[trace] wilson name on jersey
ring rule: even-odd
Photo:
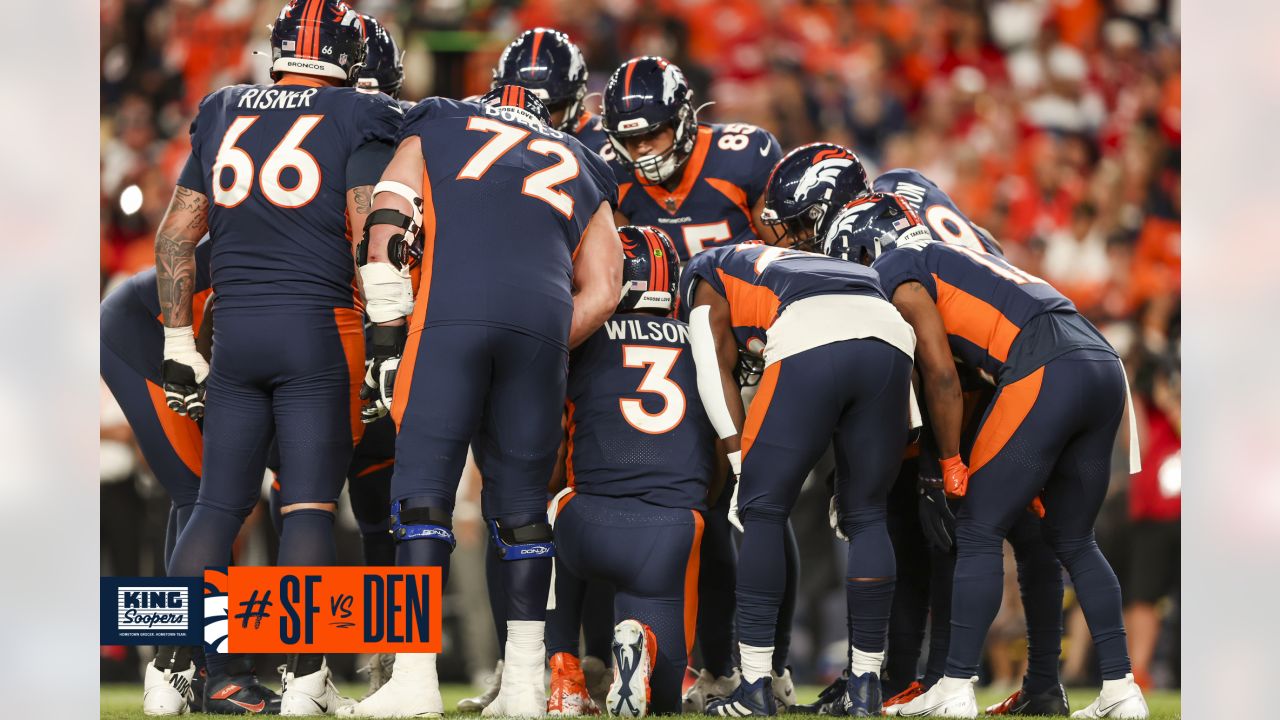
[[[359,92],[353,88],[303,85],[241,86],[226,87],[205,97],[191,126],[191,155],[178,184],[202,192],[212,200],[208,221],[212,242],[211,273],[220,308],[294,306],[354,307],[354,264],[346,217],[346,192],[353,187],[375,184],[382,169],[377,163],[352,162],[373,147],[385,161],[403,116],[398,104],[385,95]]]
[[[704,509],[708,481],[713,470],[715,437],[698,396],[696,371],[690,348],[688,326],[679,320],[644,314],[616,314],[571,354],[566,407],[569,435],[566,462],[568,481],[581,493],[614,497],[636,497],[663,507]]]
[[[418,137],[426,167],[424,186],[424,254],[420,287],[411,329],[446,323],[493,325],[510,328],[566,347],[572,313],[572,257],[589,222],[602,203],[615,204],[616,186],[606,162],[570,135],[526,119],[508,109],[435,97],[423,100],[407,115],[400,139]]]
[[[619,185],[619,212],[633,225],[651,225],[662,227],[672,237],[681,260],[685,262],[706,248],[758,240],[751,220],[753,208],[764,191],[772,168],[781,158],[781,148],[770,132],[746,123],[716,124],[700,123],[692,154],[682,169],[679,184],[674,190],[641,184],[634,175],[613,162]],[[610,146],[603,155],[608,159],[615,157]]]

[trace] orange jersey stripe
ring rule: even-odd
[[[769,288],[740,279],[726,272],[718,267],[716,271],[723,283],[730,308],[731,323],[737,327],[759,327],[767,330],[776,318],[781,301]]]
[[[669,192],[662,186],[641,185],[643,188],[660,207],[667,209],[672,216],[677,212],[692,190],[702,171],[711,143],[712,132],[711,128],[703,126],[698,128],[694,148],[682,174],[681,181],[675,190]],[[674,209],[668,209],[666,202],[669,197],[672,201]],[[635,176],[640,177],[638,169]]]
[[[365,358],[363,315],[362,311],[354,308],[334,308],[334,315],[348,367],[350,392],[350,419],[352,435],[352,447],[358,445],[364,433],[364,425],[361,419],[361,402],[359,394],[363,381]]]
[[[196,475],[200,475],[202,471],[203,438],[199,427],[196,422],[185,416],[181,416],[169,409],[163,388],[148,380],[147,387],[157,419],[168,442],[183,464]]]
[[[698,586],[700,570],[700,550],[704,527],[704,521],[701,514],[695,510],[691,510],[694,520],[694,534],[686,567],[684,591],[684,626],[686,653],[691,655],[696,634],[698,605],[699,601]]]
[[[752,218],[752,211],[748,203],[746,191],[737,185],[729,181],[717,178],[709,178],[705,178],[707,183],[731,200],[744,214],[750,225]]]
[[[359,478],[365,477],[385,468],[392,467],[394,464],[394,459],[389,459],[387,460],[381,461],[368,466],[360,471],[355,477]]]
[[[976,439],[971,454],[969,471],[972,476],[999,454],[1021,425],[1035,404],[1041,388],[1044,374],[1044,366],[1026,377],[1001,388],[988,415],[985,419]]]
[[[622,183],[618,185],[618,204],[620,206],[629,190],[634,186],[634,183],[626,182],[628,183]]]
[[[566,400],[567,434],[565,464],[566,479],[568,487],[574,487],[576,482],[573,463],[574,441],[576,426],[574,415],[575,411],[575,406],[572,401]]]
[[[766,367],[763,373],[755,396],[748,410],[741,438],[741,453],[744,460],[760,431],[776,388],[778,378],[783,361],[779,361]]]
[[[397,374],[397,382],[393,392],[391,415],[399,432],[410,392],[421,336],[428,308],[434,260],[434,250],[436,227],[436,217],[429,173],[424,167],[422,190],[423,205],[422,215],[423,256],[420,265],[419,288],[415,297],[415,307],[410,323],[406,345]]]
[[[989,355],[1001,363],[1006,361],[1012,343],[1020,332],[1020,328],[1007,319],[998,309],[984,301],[942,280],[935,273],[934,277],[937,290],[937,306],[948,334],[960,337],[986,350]]]

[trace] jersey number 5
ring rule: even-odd
[[[315,157],[299,146],[323,119],[323,115],[303,115],[296,120],[262,165],[259,181],[261,192],[274,205],[285,208],[296,208],[308,204],[316,195],[321,185],[322,175],[321,169]],[[214,204],[229,208],[236,207],[249,196],[253,184],[254,166],[252,157],[244,150],[236,146],[242,135],[258,120],[258,116],[239,116],[231,123],[223,137],[212,170]],[[285,187],[281,179],[285,168],[293,168],[299,177],[294,187]],[[222,182],[222,171],[229,168],[233,174],[230,185],[224,186]]]
[[[528,175],[523,184],[522,193],[546,202],[566,217],[571,218],[573,214],[574,198],[554,187],[577,177],[579,173],[579,164],[573,152],[564,144],[543,138],[536,138],[526,145],[530,151],[549,157],[553,155],[559,159],[558,163]],[[468,119],[467,130],[494,133],[493,137],[477,150],[458,173],[457,180],[480,180],[494,163],[528,136],[530,131],[489,118],[474,116]]]
[[[680,386],[669,377],[683,349],[678,348],[631,345],[623,345],[623,367],[632,368],[646,368],[646,372],[636,391],[656,394],[663,398],[665,404],[662,410],[656,414],[647,412],[639,399],[621,398],[619,404],[624,419],[635,429],[648,434],[663,434],[675,429],[684,418],[686,407],[686,399]]]

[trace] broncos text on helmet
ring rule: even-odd
[[[398,98],[404,78],[403,55],[387,28],[370,15],[362,15],[367,35],[367,50],[365,64],[359,71],[357,85],[361,89],[378,90],[393,98]]]
[[[272,70],[271,77],[276,81],[283,73],[292,73],[337,79],[352,85],[366,59],[366,30],[364,18],[341,0],[291,0],[280,12],[271,29]]]
[[[624,253],[622,297],[615,311],[619,313],[646,311],[654,311],[662,315],[669,315],[675,310],[678,296],[679,260],[672,240],[664,230],[653,226],[623,226],[618,229]]]
[[[557,130],[570,131],[575,127],[583,110],[583,101],[587,88],[588,70],[582,53],[564,32],[542,27],[525,31],[505,48],[493,72],[493,88],[503,85],[519,85],[532,91],[551,113],[563,111],[564,115],[556,126]]]
[[[822,241],[823,252],[831,257],[869,265],[885,251],[896,248],[917,248],[934,241],[928,229],[904,198],[890,193],[872,193],[856,199],[846,205],[836,213]]]
[[[837,210],[870,189],[866,171],[856,154],[842,146],[830,143],[812,143],[792,150],[774,168],[767,183],[766,198],[761,217],[762,222],[771,227],[778,241],[790,236],[796,249],[814,250]]]
[[[616,154],[617,161],[628,171],[636,170],[644,184],[657,185],[667,181],[688,160],[693,151],[697,133],[696,112],[692,104],[692,91],[679,67],[662,57],[647,56],[630,59],[614,71],[604,91],[602,118],[605,131]],[[674,142],[667,151],[633,159],[622,141],[627,138],[649,135],[667,127],[674,128]]]

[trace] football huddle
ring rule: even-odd
[[[492,717],[800,714],[972,718],[985,714],[1147,718],[1150,712],[1130,660],[1120,582],[1094,538],[1118,437],[1126,437],[1130,473],[1142,469],[1135,416],[1122,356],[1063,292],[1008,260],[999,237],[970,219],[948,192],[914,167],[870,173],[855,147],[824,141],[788,148],[753,123],[707,123],[682,68],[662,56],[632,56],[614,69],[592,112],[585,55],[566,33],[543,27],[523,31],[502,51],[486,95],[404,99],[402,52],[383,24],[337,0],[291,0],[270,27],[272,85],[230,85],[205,96],[190,123],[190,150],[155,236],[155,265],[119,286],[101,302],[102,373],[148,465],[172,501],[163,558],[169,576],[194,577],[227,562],[269,470],[278,566],[337,566],[335,514],[345,488],[359,526],[367,566],[439,567],[448,583],[462,475],[474,467],[488,548],[484,568],[500,654],[492,685],[458,708]],[[146,666],[142,710],[151,716],[191,713],[439,717],[446,711],[435,653],[377,657],[369,694],[358,700],[340,694],[324,654],[288,655],[279,692],[258,679],[249,656],[164,645]],[[806,483],[826,488],[830,533],[848,546],[842,563],[847,643],[844,672],[816,697],[800,697],[788,666],[802,573],[792,512]],[[989,633],[1005,594],[1005,541],[1014,547],[1026,616],[1026,672],[1008,700],[984,708],[974,694]],[[1072,714],[1061,677],[1064,571],[1088,625],[1102,686],[1098,696]],[[898,582],[906,555],[891,527],[905,513],[913,527],[913,582]],[[926,648],[890,644],[891,623],[911,625]],[[589,667],[579,645],[583,634],[609,649]],[[606,602],[605,620],[587,606]]]

